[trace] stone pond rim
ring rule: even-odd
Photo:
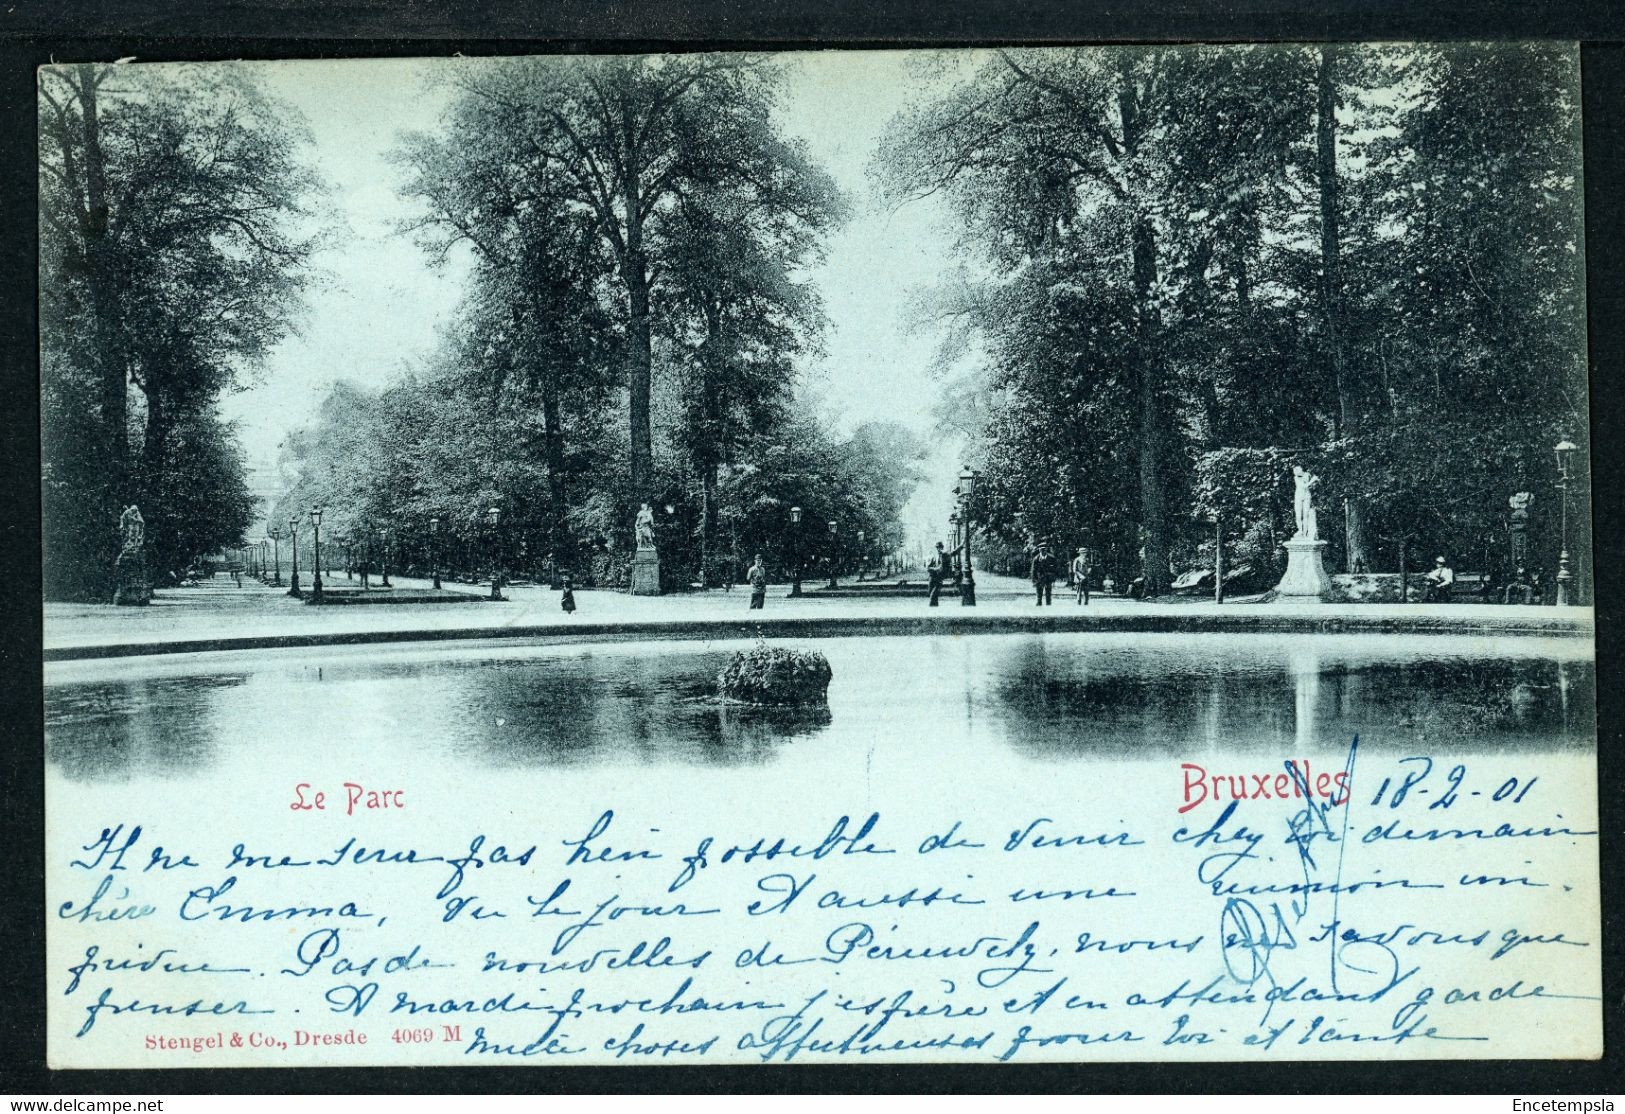
[[[1576,614],[1541,614],[1538,608],[1474,617],[1468,607],[1442,615],[1415,604],[1403,614],[1320,613],[1318,609],[1289,613],[1267,608],[1196,612],[1180,611],[1121,614],[938,614],[917,616],[740,618],[736,620],[680,620],[627,623],[583,623],[404,630],[249,635],[195,639],[169,639],[46,647],[41,654],[45,662],[261,649],[488,640],[524,640],[542,644],[565,644],[598,640],[737,640],[741,639],[1004,633],[1229,633],[1233,634],[1344,633],[1570,637],[1593,637],[1595,628],[1589,610]]]

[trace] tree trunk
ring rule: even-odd
[[[653,498],[652,435],[650,405],[652,357],[649,288],[646,263],[640,250],[632,250],[622,268],[622,276],[628,292],[629,316],[627,368],[629,399],[631,480],[634,499]]]
[[[1317,164],[1321,218],[1321,268],[1320,299],[1328,359],[1337,397],[1337,432],[1339,439],[1353,436],[1357,430],[1357,412],[1344,361],[1337,153],[1336,91],[1333,46],[1320,47],[1317,80]],[[1344,500],[1345,570],[1352,573],[1366,572],[1369,564],[1365,549],[1362,511],[1357,499]]]
[[[1151,299],[1156,276],[1155,237],[1148,220],[1138,222],[1133,233],[1133,265],[1137,320],[1137,378],[1139,443],[1139,471],[1144,552],[1143,569],[1146,596],[1163,594],[1170,586],[1162,469],[1164,426],[1162,419],[1162,368],[1158,348],[1158,320]]]
[[[696,439],[696,465],[703,477],[700,564],[702,586],[709,587],[717,522],[716,500],[721,446],[722,422],[719,373],[717,362],[726,359],[720,309],[714,302],[705,306],[707,337],[699,363],[701,379],[701,428]]]
[[[634,138],[635,128],[630,105],[623,99],[621,103],[621,135],[624,142],[620,186],[626,221],[620,268],[628,296],[629,319],[628,330],[630,349],[627,362],[629,401],[631,493],[634,501],[654,498],[650,401],[652,365],[649,276],[643,241],[642,157]]]
[[[542,389],[545,453],[548,481],[549,546],[552,558],[551,564],[552,588],[558,589],[561,569],[567,570],[571,567],[573,554],[566,552],[568,535],[564,520],[567,508],[563,459],[564,455],[559,378],[556,374],[544,378]]]
[[[1147,215],[1138,215],[1132,233],[1132,276],[1135,299],[1136,329],[1136,367],[1144,589],[1145,596],[1163,594],[1170,586],[1163,475],[1162,365],[1159,350],[1160,320],[1152,299],[1157,273],[1155,232]],[[1131,159],[1142,137],[1133,61],[1125,53],[1120,60],[1117,103],[1121,135],[1122,158]]]
[[[719,465],[713,460],[706,464],[703,474],[703,498],[700,565],[702,586],[712,587],[711,578],[712,570],[715,563],[714,553],[716,546],[718,515],[717,510],[717,497]]]
[[[118,349],[109,284],[109,211],[107,197],[105,156],[100,145],[97,79],[93,65],[77,66],[81,110],[86,216],[83,229],[90,319],[99,383],[99,398],[108,469],[106,492],[111,511],[116,513],[130,498],[126,363]]]
[[[171,416],[161,394],[148,387],[144,392],[146,403],[146,409],[139,469],[139,490],[144,501],[153,502],[163,487],[162,479],[164,459],[171,425]],[[145,515],[150,519],[153,511],[149,510]]]

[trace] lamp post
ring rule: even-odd
[[[270,538],[262,538],[259,544],[260,552],[260,578],[264,583],[269,584],[270,580],[268,575],[269,555],[268,551],[271,547]]]
[[[290,580],[289,596],[295,598],[302,598],[302,593],[300,588],[297,558],[298,554],[297,545],[299,519],[296,514],[289,517],[289,534],[292,547],[292,562]]]
[[[972,535],[973,507],[972,502],[978,474],[967,466],[961,471],[959,488],[962,505],[962,516],[964,532],[963,553],[964,579],[962,589],[962,606],[976,606],[976,592],[972,554]]]
[[[1573,576],[1569,566],[1568,535],[1568,492],[1571,475],[1572,459],[1578,447],[1565,437],[1554,447],[1559,475],[1560,503],[1560,553],[1558,569],[1556,576],[1556,606],[1565,606],[1570,603],[1571,587]]]
[[[858,545],[857,552],[857,579],[862,582],[867,563],[866,530],[860,529],[857,534]]]
[[[499,538],[500,508],[494,504],[487,509],[487,519],[491,532],[491,556],[492,566],[490,599],[494,601],[501,600],[501,571]]]
[[[274,565],[273,586],[281,587],[282,583],[280,575],[280,549],[279,545],[282,534],[280,526],[272,526],[269,533],[273,543]]]
[[[830,538],[829,588],[834,589],[838,587],[837,582],[835,544],[837,533],[837,522],[831,519],[828,523]]]
[[[379,532],[380,557],[382,574],[380,583],[383,588],[391,588],[392,584],[389,578],[389,570],[390,548],[392,538],[389,530],[382,527]]]
[[[437,561],[436,547],[441,521],[437,515],[430,518],[429,562],[431,570],[433,588],[438,590],[442,588]]]
[[[320,528],[323,512],[321,505],[311,508],[310,515],[313,531],[312,592],[312,601],[319,604],[323,602],[323,591],[320,538]]]
[[[800,598],[803,594],[801,581],[802,565],[802,550],[800,525],[802,518],[802,508],[798,506],[791,506],[790,513],[792,527],[793,563],[793,576],[791,589],[788,594],[788,598]]]
[[[1211,518],[1214,528],[1215,560],[1215,575],[1214,598],[1215,604],[1224,604],[1225,559],[1222,516],[1215,512]]]

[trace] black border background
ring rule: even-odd
[[[1621,838],[1622,710],[1620,612],[1625,535],[1619,493],[1625,480],[1625,453],[1613,430],[1625,409],[1625,273],[1625,14],[1613,0],[1428,3],[1424,0],[938,0],[534,0],[348,0],[0,0],[0,771],[0,1094],[45,1095],[208,1093],[546,1093],[1049,1092],[1072,1093],[1620,1093],[1621,1087]],[[514,1067],[50,1072],[44,1068],[44,926],[40,575],[34,67],[52,60],[368,57],[541,52],[1164,41],[1474,39],[1565,38],[1582,41],[1582,60],[1597,591],[1605,1058],[1597,1062],[1369,1062],[1360,1064],[786,1065],[767,1067]]]

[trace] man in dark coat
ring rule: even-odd
[[[1052,604],[1053,581],[1056,575],[1055,563],[1047,545],[1041,545],[1033,558],[1031,566],[1031,578],[1035,591],[1037,606]]]
[[[929,559],[927,569],[930,589],[928,606],[933,607],[939,606],[939,598],[944,581],[952,576],[952,556],[960,551],[958,547],[953,550],[947,550],[942,542],[936,542],[936,555]]]
[[[749,609],[764,609],[768,579],[761,553],[757,554],[753,563],[746,576],[751,589]]]

